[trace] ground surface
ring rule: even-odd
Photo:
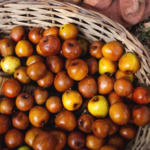
[[[150,52],[150,17],[146,19],[142,22],[132,27],[129,31],[138,38],[148,51]]]

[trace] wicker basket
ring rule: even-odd
[[[144,48],[142,44],[123,27],[119,24],[100,14],[93,11],[87,10],[75,5],[58,1],[50,0],[23,0],[25,1],[18,0],[12,1],[14,0],[5,1],[7,0],[1,0],[0,5],[0,37],[7,37],[9,33],[11,28],[17,25],[21,25],[27,28],[35,27],[39,26],[40,27],[47,28],[51,26],[55,26],[59,27],[63,24],[69,23],[73,23],[77,25],[80,32],[80,37],[85,38],[91,41],[98,40],[103,40],[106,42],[117,40],[123,44],[125,51],[132,52],[136,53],[141,60],[141,68],[136,75],[139,83],[146,84],[148,87],[150,84],[150,55]],[[144,127],[140,127],[137,134],[135,140],[131,141],[126,148],[128,150],[150,150],[150,129],[149,131],[150,124]],[[0,88],[3,83],[8,77],[1,73],[0,76]],[[29,90],[33,88],[30,86]]]

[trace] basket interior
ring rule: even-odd
[[[150,55],[144,48],[141,43],[124,28],[120,25],[116,23],[104,16],[100,14],[80,8],[71,4],[58,2],[54,1],[45,1],[47,0],[39,1],[21,1],[4,1],[0,3],[0,38],[8,37],[11,29],[15,26],[18,25],[24,26],[28,30],[33,27],[37,27],[48,28],[52,26],[60,27],[62,24],[72,23],[78,26],[79,31],[79,37],[81,37],[89,40],[90,42],[98,40],[102,40],[106,42],[117,40],[123,45],[126,52],[132,52],[136,54],[140,58],[141,62],[141,67],[136,76],[138,78],[138,82],[142,84],[150,85]],[[139,129],[136,140],[130,143],[127,149],[132,149],[134,150],[139,148],[139,150],[146,150],[146,148],[150,147],[149,138],[150,140],[150,132],[148,132],[149,124],[143,128]]]

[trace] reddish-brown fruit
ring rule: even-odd
[[[100,94],[104,94],[102,95],[108,94],[113,91],[114,85],[114,79],[113,78],[108,76],[109,75],[104,74],[98,77],[98,93]]]
[[[15,105],[15,101],[12,99],[5,97],[6,98],[2,98],[0,101],[0,113],[8,115],[11,115],[13,113]]]
[[[56,126],[60,128],[61,129],[65,130],[66,131],[70,131],[74,130],[77,124],[76,118],[74,114],[71,112],[67,110],[61,110],[63,111],[59,112],[60,113],[56,116],[55,121]]]
[[[43,78],[46,72],[46,67],[44,63],[40,62],[37,62],[27,67],[27,73],[30,78],[35,81],[39,80],[39,79]]]
[[[100,41],[94,41],[90,46],[90,50],[89,51],[91,56],[93,56],[95,58],[99,59],[103,57],[102,52],[102,48],[104,44],[105,43],[103,43]]]
[[[119,96],[116,92],[114,92],[114,91],[110,93],[108,97],[109,104],[112,105],[119,102],[123,102],[123,98]]]
[[[4,57],[13,55],[15,51],[15,45],[13,41],[9,39],[1,39],[0,42],[0,50],[1,56],[3,56]]]
[[[125,143],[124,139],[120,136],[114,135],[115,136],[111,136],[108,141],[108,144],[115,146],[116,148],[121,150],[124,149]]]
[[[34,107],[30,109],[29,115],[29,119],[32,125],[34,125],[36,127],[42,127],[48,122],[50,115],[46,108],[39,106],[34,106]]]
[[[88,73],[88,66],[84,60],[80,59],[75,59],[73,60],[69,63],[69,64],[67,68],[68,75],[73,79],[77,81],[79,81],[85,78]]]
[[[46,88],[52,86],[52,85],[54,81],[54,77],[52,73],[50,71],[46,71],[46,72],[45,76],[37,81],[38,85],[41,87]]]
[[[93,57],[90,57],[86,59],[85,60],[88,66],[88,73],[92,75],[96,73],[97,71],[98,73],[98,64],[97,60]]]
[[[85,138],[83,134],[81,132],[77,131],[72,131],[68,136],[68,143],[69,147],[73,148],[71,149],[77,149],[75,150],[83,148],[85,144]]]
[[[43,29],[38,27],[34,27],[36,28],[32,28],[29,32],[28,37],[30,41],[34,44],[38,44],[39,43],[43,36]]]
[[[148,88],[142,87],[138,87],[134,89],[133,93],[132,98],[136,103],[141,104],[146,104],[150,103],[150,90],[146,89]]]
[[[0,114],[0,135],[6,133],[10,127],[11,126],[11,122],[10,118],[6,115],[4,115]]]
[[[12,39],[16,42],[17,42],[24,38],[25,36],[25,31],[23,27],[19,26],[15,26],[15,27],[11,29],[10,35],[11,39]]]
[[[22,130],[24,130],[28,127],[29,123],[29,119],[27,114],[23,112],[19,111],[19,112],[14,113],[12,119],[12,125],[16,128]]]
[[[29,41],[25,40],[20,40],[17,44],[15,48],[15,52],[18,57],[28,57],[32,55],[33,53],[33,47]]]
[[[24,111],[28,111],[33,107],[34,103],[34,99],[32,95],[27,93],[22,93],[18,95],[16,99],[16,105],[19,110]]]
[[[79,92],[84,96],[82,97],[89,98],[90,98],[94,96],[97,92],[97,84],[94,78],[93,78],[89,76],[85,78],[79,82],[78,87]]]
[[[118,124],[119,125],[123,125],[127,123],[128,123],[128,122],[130,118],[130,111],[127,105],[121,102],[117,103],[116,103],[112,105],[111,106],[109,110],[109,113],[110,117],[114,123]]]
[[[47,29],[43,32],[43,36],[53,35],[58,36],[59,35],[59,31],[57,27],[51,27]]]
[[[131,94],[133,90],[133,86],[131,82],[129,80],[121,78],[121,79],[116,80],[114,84],[114,89],[116,93],[120,96],[124,97],[130,95]]]
[[[98,150],[104,145],[105,141],[105,139],[96,137],[97,136],[91,135],[87,135],[86,140],[86,147],[92,150]]]
[[[33,146],[33,142],[35,138],[38,134],[42,132],[42,129],[40,128],[32,128],[28,130],[25,135],[25,143],[29,145],[31,148]]]
[[[8,148],[13,149],[17,147],[22,145],[24,141],[24,138],[23,133],[16,129],[10,129],[5,135],[5,143]]]
[[[55,149],[57,142],[54,136],[53,137],[50,133],[46,132],[42,132],[38,134],[35,138],[33,142],[33,146],[34,150],[55,150]]]
[[[132,125],[124,125],[126,126],[122,126],[119,131],[121,136],[126,139],[129,140],[133,139],[136,135],[136,130],[134,126]]]
[[[132,113],[132,119],[134,123],[138,126],[143,126],[149,123],[150,121],[150,111],[149,107],[142,105],[144,106],[140,106],[133,108]]]
[[[47,57],[46,61],[46,65],[48,69],[54,73],[57,73],[63,69],[64,65],[64,63],[62,57],[61,57],[57,55],[58,56],[51,56]]]
[[[60,72],[55,76],[54,81],[54,85],[57,91],[61,92],[65,92],[65,91],[70,89],[73,85],[74,84],[74,80],[69,77],[66,71],[62,71]]]
[[[108,122],[110,128],[109,131],[109,135],[112,135],[117,132],[119,128],[118,125],[113,122],[110,118],[109,118],[104,119]]]
[[[44,62],[43,58],[41,56],[37,55],[32,55],[29,57],[28,58],[26,62],[26,66],[30,66],[30,65],[35,63],[38,62]]]
[[[49,93],[47,89],[43,89],[39,87],[38,86],[34,92],[34,96],[35,102],[39,105],[41,105],[45,103],[49,96]]]
[[[54,35],[47,35],[49,36],[45,36],[40,40],[39,45],[40,48],[42,53],[43,53],[44,56],[50,56],[55,55],[59,53],[61,49],[61,43],[58,37]]]
[[[100,138],[105,138],[109,133],[110,128],[108,122],[105,120],[99,119],[95,121],[92,125],[92,130],[95,136],[99,137]]]
[[[92,131],[92,125],[94,121],[94,117],[92,115],[88,114],[84,114],[80,116],[78,120],[78,128],[83,132],[87,133],[91,133]]]
[[[63,149],[66,144],[67,140],[67,136],[66,136],[65,132],[57,130],[53,130],[49,132],[51,133],[50,134],[55,137],[55,138],[57,142],[57,146],[56,144],[55,150],[59,150]]]
[[[62,46],[62,50],[63,56],[67,58],[68,59],[75,59],[80,57],[82,53],[82,50],[77,40],[73,39],[69,39],[65,41]]]
[[[61,111],[62,107],[62,103],[60,98],[56,96],[52,96],[48,98],[46,102],[46,108],[47,108],[49,112],[54,113],[59,113],[57,112]]]
[[[9,79],[7,80],[6,80],[2,86],[2,91],[5,96],[11,98],[15,98],[21,91],[21,85],[17,80],[13,79]]]

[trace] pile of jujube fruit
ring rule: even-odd
[[[28,33],[23,27],[19,26],[12,28],[10,35],[10,39],[0,39],[1,68],[6,74],[10,74],[11,78],[5,81],[2,86],[2,91],[4,96],[0,98],[0,138],[1,142],[0,149],[5,150],[17,149],[18,150],[64,150],[79,149],[85,150],[89,149],[94,150],[124,150],[126,143],[135,138],[139,126],[144,126],[150,122],[150,109],[148,105],[150,102],[150,91],[146,86],[136,86],[138,81],[134,75],[140,68],[140,59],[133,53],[124,51],[123,47],[118,41],[113,41],[106,43],[99,41],[90,42],[84,39],[78,38],[78,30],[76,26],[72,24],[65,24],[58,29],[57,27],[51,27],[45,30],[39,27],[31,28]],[[27,93],[21,90],[28,85],[35,85],[36,89],[33,92]]]

